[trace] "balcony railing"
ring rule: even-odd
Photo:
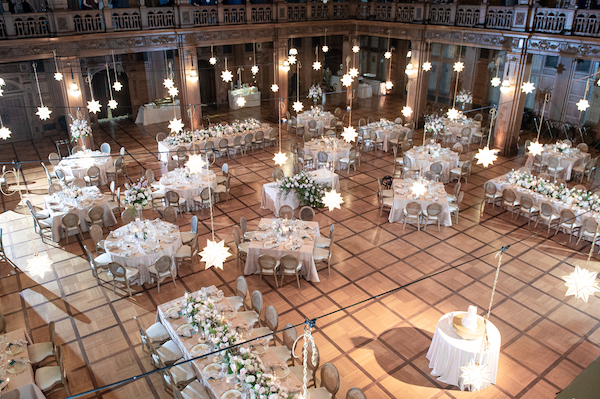
[[[166,29],[210,26],[296,22],[300,21],[354,19],[393,22],[412,24],[427,24],[490,29],[524,31],[596,37],[600,36],[600,10],[584,10],[549,8],[522,5],[506,6],[444,4],[385,2],[349,0],[345,2],[315,2],[297,3],[277,2],[268,4],[222,5],[224,4],[195,6],[190,4],[167,7],[150,7],[126,8],[80,11],[56,10],[43,13],[14,14],[6,13],[0,16],[0,40],[74,35],[91,33]]]

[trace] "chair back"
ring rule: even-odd
[[[543,215],[548,217],[554,213],[554,208],[551,203],[545,202],[541,204],[541,208],[540,210]]]
[[[567,209],[563,209],[560,213],[560,223],[562,224],[571,225],[571,226],[575,224],[576,220],[576,216],[575,215],[571,210]]]
[[[156,141],[158,142],[163,141],[167,138],[167,134],[163,132],[156,134]]]
[[[483,115],[481,113],[477,113],[474,117],[474,121],[479,121],[480,123],[483,119]]]
[[[283,335],[283,342],[286,347],[291,351],[293,349],[294,343],[298,337],[296,329],[290,324],[286,324],[284,328]]]
[[[305,206],[300,209],[299,216],[301,220],[306,221],[311,221],[313,220],[315,216],[315,212],[312,208],[308,206]]]
[[[406,206],[406,213],[411,216],[416,216],[421,214],[422,210],[421,204],[418,202],[413,201],[413,202],[408,203]]]
[[[235,227],[232,229],[232,233],[234,237],[235,244],[237,249],[241,243],[241,240],[239,231],[237,227]]]
[[[301,173],[304,169],[303,163],[297,162],[293,164],[292,170],[292,174],[295,175]]]
[[[530,210],[534,205],[534,202],[532,197],[528,195],[523,195],[521,198],[520,204],[522,209]]]
[[[318,162],[322,163],[326,163],[328,160],[328,154],[322,151],[319,151],[317,155]]]
[[[367,123],[369,124],[374,122],[375,120],[373,116],[369,116],[367,119]]]
[[[359,127],[365,126],[366,124],[366,120],[364,118],[360,118],[358,124]]]
[[[96,225],[92,225],[90,228],[90,235],[92,239],[96,245],[103,239],[103,234],[102,229],[100,226]]]
[[[205,152],[212,151],[214,150],[214,142],[211,140],[209,140],[205,142],[205,146],[204,147]]]
[[[308,125],[309,129],[314,130],[317,128],[317,121],[313,119],[312,119],[308,121]]]
[[[321,369],[321,386],[326,388],[326,389],[330,394],[335,395],[339,389],[340,385],[340,380],[339,373],[337,369],[334,365],[330,363],[326,363]]]
[[[423,176],[424,179],[431,182],[435,182],[437,180],[437,176],[433,171],[429,170],[424,173]]]
[[[282,169],[280,168],[275,168],[272,173],[272,176],[273,180],[277,182],[278,181],[284,177],[285,175]]]
[[[165,193],[165,197],[168,203],[168,205],[173,205],[178,206],[179,204],[179,195],[177,192],[173,191],[168,191]]]
[[[126,271],[124,267],[118,263],[116,262],[113,262],[109,263],[108,268],[110,272],[114,279],[124,279],[126,275]]]
[[[219,145],[220,149],[227,149],[228,145],[228,140],[225,138],[224,138],[219,141]]]
[[[433,172],[437,175],[441,175],[443,171],[443,166],[440,162],[436,162],[432,164],[431,163],[430,170]]]
[[[71,150],[71,154],[76,154],[74,153],[82,152],[84,151],[83,147],[82,147],[78,145],[74,145]]]
[[[285,270],[289,270],[294,271],[298,266],[299,262],[298,258],[293,255],[289,254],[285,255],[280,258],[280,264]]]
[[[550,178],[550,176],[546,173],[541,173],[538,175],[538,179],[547,180],[547,182]]]
[[[458,153],[459,155],[462,154],[463,150],[463,147],[461,143],[457,142],[452,147],[452,151],[454,151]]]
[[[113,165],[114,166],[116,171],[118,172],[122,171],[124,165],[123,162],[123,158],[118,157],[120,158],[116,158]]]
[[[262,131],[257,131],[254,136],[254,140],[255,142],[259,142],[263,140],[264,138],[264,132]]]
[[[60,157],[58,153],[50,153],[48,157],[49,160],[52,166],[55,167],[59,164],[60,160]]]
[[[144,174],[144,175],[146,179],[149,184],[153,183],[155,179],[155,175],[152,169],[147,169]]]
[[[247,133],[244,137],[244,141],[246,145],[247,145],[253,141],[253,134],[251,133]]]
[[[581,143],[576,146],[576,148],[581,152],[588,152],[589,147],[588,146],[586,143]]]
[[[64,226],[68,228],[72,228],[76,227],[80,224],[80,220],[78,215],[74,213],[67,213],[62,217],[61,222]]]
[[[288,205],[283,205],[279,210],[279,217],[280,217],[291,220],[292,218],[293,220],[293,209]]]
[[[567,145],[569,148],[572,147],[572,141],[568,139],[564,139],[563,141],[562,139],[562,143]]]
[[[573,188],[574,191],[581,191],[583,192],[587,191],[586,187],[584,185],[580,184],[576,185]]]
[[[443,208],[442,207],[439,203],[435,202],[436,203],[432,203],[427,206],[426,211],[429,216],[437,216],[441,214]]]
[[[583,227],[585,230],[586,231],[593,234],[595,233],[598,227],[598,223],[592,218],[588,218],[585,218],[583,222]]]
[[[222,171],[224,175],[228,175],[228,164],[226,163],[224,163],[221,168]]]
[[[405,155],[403,158],[403,161],[404,167],[408,169],[411,168],[411,161],[409,157]]]
[[[80,178],[75,178],[71,183],[71,187],[75,187],[82,188],[86,186],[86,181]]]
[[[170,159],[172,160],[168,160],[167,165],[167,169],[169,172],[175,170],[178,166],[178,165],[177,161]]]
[[[246,295],[247,297],[248,286],[247,282],[244,276],[239,276],[236,280],[236,295],[244,299],[245,301]],[[238,230],[233,229],[236,231]]]
[[[468,174],[470,170],[471,165],[471,161],[468,160],[464,162],[461,168],[461,172],[464,176],[464,174]]]
[[[190,146],[189,151],[192,155],[193,154],[197,155],[201,153],[201,150],[200,145],[199,145],[195,143]]]
[[[170,271],[171,268],[171,264],[172,260],[170,256],[166,255],[164,255],[156,261],[154,265],[156,269],[159,274],[164,273]]]
[[[334,111],[334,115],[337,117],[340,117],[342,112],[340,107],[336,107]]]
[[[197,231],[198,223],[198,218],[195,214],[191,219],[190,224],[190,228],[191,232],[195,233],[196,235]]]
[[[6,320],[3,314],[0,314],[0,333],[4,334],[5,332],[6,334]],[[18,390],[17,391],[18,393]]]
[[[234,147],[238,147],[241,146],[242,136],[240,135],[236,135],[233,140],[233,143]]]
[[[402,125],[403,123],[403,121],[401,117],[397,117],[394,121],[394,123]]]
[[[212,189],[209,187],[205,187],[201,192],[200,196],[203,201],[208,201],[210,198],[212,194]]]
[[[172,206],[167,206],[164,210],[164,214],[163,216],[164,220],[170,223],[175,224],[177,219],[177,214],[176,209]]]
[[[468,138],[470,136],[471,132],[471,128],[467,127],[466,127],[461,130],[461,138]]]
[[[252,292],[251,297],[251,305],[253,310],[260,316],[261,310],[262,312],[263,300],[262,295],[260,291],[256,290]]]
[[[104,217],[104,213],[105,211],[103,207],[101,206],[93,206],[88,212],[88,216],[89,218],[92,222],[93,223],[97,221],[103,221]]]
[[[128,224],[131,222],[135,221],[135,209],[133,208],[129,208],[131,209],[126,209],[121,213],[121,217],[123,224]]]
[[[63,191],[63,189],[61,185],[57,183],[52,183],[48,188],[48,195],[53,195],[54,193]]]
[[[516,195],[512,189],[507,188],[505,189],[504,189],[502,194],[504,202],[514,203],[516,200]]]
[[[277,331],[278,327],[279,319],[278,313],[275,307],[271,305],[266,308],[265,313],[265,320],[268,328],[272,331]]]
[[[304,142],[308,142],[312,140],[313,136],[312,136],[311,132],[307,131],[308,132],[305,132],[303,136],[303,140]]]
[[[187,153],[187,148],[184,146],[180,146],[179,148],[178,146],[176,153],[179,159],[184,158],[186,158],[185,157]]]
[[[275,272],[275,267],[277,264],[277,259],[274,257],[270,255],[266,254],[261,254],[258,259],[258,263],[261,269],[266,270],[270,270],[274,272]]]
[[[547,161],[547,164],[548,168],[552,168],[553,169],[557,167],[559,163],[559,161],[557,158],[553,157],[549,157]]]
[[[366,395],[364,393],[361,389],[357,387],[354,387],[347,391],[346,399],[367,399]]]
[[[105,142],[101,145],[100,150],[103,154],[110,154],[111,152],[111,148],[109,144]]]
[[[56,168],[55,167],[54,172],[57,178],[61,181],[65,181],[66,176],[65,172],[61,169],[60,168]]]
[[[497,191],[497,189],[495,185],[491,182],[488,181],[484,186],[485,191],[488,196],[493,197],[494,197]]]

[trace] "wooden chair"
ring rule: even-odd
[[[35,382],[46,397],[51,394],[59,390],[64,389],[69,397],[70,394],[66,377],[66,373],[63,367],[63,363],[61,347],[60,346],[56,348],[55,355],[58,365],[56,366],[46,366],[39,368],[35,371]]]
[[[135,221],[136,218],[135,213],[135,209],[133,208],[128,208],[130,209],[125,209],[121,214],[121,218],[124,225],[128,224],[131,222]]]
[[[247,310],[246,300],[248,288],[247,282],[244,276],[238,276],[236,280],[235,291],[235,296],[230,297],[226,297],[230,304],[232,306],[239,310],[242,306],[244,310]]]
[[[310,207],[309,206],[305,206],[300,209],[299,214],[299,218],[303,221],[310,221],[314,220],[315,214],[314,210]]]
[[[501,206],[503,200],[502,195],[497,192],[497,188],[493,183],[488,181],[484,186],[485,194],[481,205],[480,214],[483,214],[485,205],[487,203],[491,203],[494,211],[496,205]]]
[[[279,259],[279,263],[281,271],[281,286],[283,286],[284,279],[286,275],[295,276],[297,281],[298,288],[300,289],[300,278],[302,267],[302,263],[294,256],[289,254],[283,256]]]
[[[427,206],[425,214],[426,218],[424,226],[424,230],[426,230],[428,222],[431,220],[437,222],[438,229],[438,233],[440,230],[441,220],[441,216],[443,209],[441,205],[439,203],[435,202],[436,203],[432,203]]]
[[[364,393],[361,389],[357,387],[352,387],[354,388],[349,389],[346,396],[346,399],[367,399],[366,395]]]
[[[507,188],[503,190],[502,195],[501,207],[506,209],[508,212],[509,208],[513,215],[514,214],[516,209],[518,216],[518,211],[520,204],[516,197],[515,192],[511,189]],[[511,217],[512,220],[512,214]]]
[[[540,205],[540,212],[534,226],[536,228],[540,220],[544,220],[548,225],[548,232],[549,234],[553,224],[558,225],[560,218],[555,212],[553,205],[548,202],[545,202]]]
[[[312,388],[308,389],[309,394],[314,397],[323,398],[329,398],[334,399],[335,395],[338,391],[340,386],[340,380],[339,373],[337,369],[334,365],[330,363],[326,363],[321,369],[321,386],[318,388]]]
[[[554,236],[556,236],[561,229],[565,234],[568,233],[569,235],[569,242],[571,242],[573,234],[575,231],[580,229],[581,223],[577,221],[575,214],[571,210],[567,209],[563,209],[560,213],[560,218],[558,222]]]
[[[403,212],[404,216],[404,224],[403,229],[405,228],[407,223],[409,219],[414,219],[417,223],[418,232],[420,229],[420,225],[422,214],[422,208],[420,203],[412,201],[408,203],[405,208]]]
[[[105,241],[103,235],[102,229],[100,226],[96,225],[91,225],[89,229],[90,236],[93,240],[96,254],[99,255],[106,252],[105,249]]]
[[[235,226],[233,229],[233,234],[235,243],[237,250],[237,266],[239,267],[240,260],[243,256],[244,260],[247,256],[249,248],[250,243],[248,242],[242,243],[240,238],[240,234],[237,228]]]
[[[126,287],[130,297],[132,296],[130,285],[131,281],[137,279],[139,276],[139,270],[136,268],[128,268],[123,266],[116,262],[111,262],[108,266],[112,278],[113,286],[113,293],[116,293],[116,282],[124,283]]]
[[[175,258],[177,270],[179,269],[180,264],[184,261],[188,259],[193,263],[194,256],[196,256],[199,263],[198,236],[195,236],[190,243],[190,245],[183,245],[179,248],[174,256]]]
[[[288,205],[284,205],[281,207],[280,208],[278,213],[279,217],[291,220],[293,219],[294,215],[293,209]]]
[[[176,281],[171,271],[171,265],[172,261],[170,256],[164,255],[155,262],[152,266],[148,267],[149,272],[151,277],[156,279],[157,283],[157,289],[160,294],[160,286],[161,282],[168,278],[171,278],[176,288]]]
[[[83,232],[81,228],[80,223],[79,215],[74,213],[68,213],[63,216],[61,220],[61,224],[66,240],[66,244],[70,243],[69,242],[69,236],[70,232],[75,231],[79,236],[82,241],[83,239]]]
[[[260,316],[262,311],[263,303],[263,298],[261,292],[256,290],[251,293],[251,310],[246,311],[242,312],[238,312],[238,316],[240,316],[246,323],[246,324],[254,326],[258,322],[260,326]]]
[[[92,186],[90,185],[100,186],[100,169],[96,166],[91,166],[87,171],[86,176],[85,174],[84,179],[87,185]]]
[[[85,219],[88,227],[94,226],[98,226],[102,229],[105,227],[104,222],[104,215],[105,209],[101,206],[95,206],[90,208],[87,215]]]
[[[260,273],[259,286],[263,280],[263,275],[270,275],[274,276],[276,287],[278,287],[277,275],[280,266],[280,262],[274,257],[270,255],[266,254],[261,254],[258,259],[258,263],[260,268]]]
[[[34,343],[27,346],[28,355],[31,362],[34,367],[42,367],[48,363],[55,362],[58,364],[58,360],[56,352],[55,337],[55,321],[50,321],[48,325],[49,335],[49,342]]]
[[[109,270],[108,266],[111,262],[111,259],[109,255],[105,253],[100,255],[94,258],[86,245],[84,245],[84,249],[87,255],[90,265],[91,270],[93,275],[96,279],[98,285],[100,285],[102,281],[108,281],[109,276],[107,271]],[[100,274],[107,278],[105,280],[100,278]]]

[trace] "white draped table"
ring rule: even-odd
[[[279,216],[279,210],[282,206],[287,205],[293,209],[297,209],[299,207],[300,203],[297,195],[290,193],[290,195],[281,194],[276,182],[269,183],[263,184],[261,199],[261,209],[268,209],[272,211],[274,215]]]
[[[382,120],[376,122],[372,122],[368,124],[363,126],[359,126],[358,130],[360,135],[362,136],[364,140],[371,131],[376,131],[377,137],[383,141],[382,147],[384,152],[387,152],[389,148],[389,144],[388,143],[390,135],[395,132],[401,133],[402,132],[407,133],[409,130],[409,128],[391,121],[384,119],[380,119]]]
[[[83,150],[63,159],[58,163],[58,168],[64,171],[67,176],[83,179],[87,174],[88,169],[92,166],[97,166],[100,170],[100,183],[103,185],[107,185],[107,171],[113,164],[112,156],[104,154],[100,151]]]
[[[343,158],[348,157],[351,149],[351,144],[341,139],[328,137],[320,139],[312,139],[311,141],[303,143],[305,152],[312,156],[314,165],[316,166],[318,161],[318,152],[325,152],[328,156],[327,160],[328,164],[334,162],[335,157],[335,170],[340,169],[340,159]]]
[[[542,155],[542,162],[547,164],[549,157],[554,157],[558,159],[560,165],[565,168],[563,172],[564,178],[566,181],[570,181],[573,167],[578,165],[585,164],[590,160],[590,153],[582,152],[576,148],[570,148],[561,152],[557,150],[554,145],[545,145]],[[531,153],[527,152],[527,160],[525,165],[531,169],[533,165],[534,157]]]
[[[211,189],[215,189],[217,185],[216,176],[214,172],[211,169],[208,174],[203,173],[199,175],[193,175],[186,169],[178,168],[162,176],[158,184],[159,189],[158,192],[165,193],[168,191],[176,192],[180,197],[186,200],[184,207],[186,212],[192,212],[195,208],[194,198],[200,196],[202,190],[210,185]]]
[[[27,363],[24,370],[18,374],[14,374],[7,371],[6,376],[9,380],[7,387],[3,390],[3,394],[7,394],[11,391],[18,390],[21,398],[34,399],[45,399],[45,397],[35,382],[33,369],[31,363]],[[24,329],[18,329],[4,334],[6,344],[15,341],[25,340],[28,345],[32,345],[32,340]],[[27,346],[20,352],[13,355],[7,354],[7,361],[22,358],[29,360],[29,356]]]
[[[175,100],[175,104],[160,105],[158,106],[152,103],[149,103],[139,108],[135,123],[141,123],[145,126],[158,123],[170,121],[174,118],[174,114],[179,119],[181,119],[181,113],[179,104],[179,100]]]
[[[471,118],[456,120],[454,121],[447,118],[443,118],[444,125],[452,134],[454,142],[461,139],[462,131],[465,127],[470,129],[468,144],[471,144],[473,135],[476,132],[481,129],[481,122],[475,121]]]
[[[323,168],[312,171],[305,172],[318,184],[323,185],[327,185],[334,189],[338,192],[340,192],[339,175],[335,173],[328,169]]]
[[[299,249],[295,250],[287,249],[285,240],[280,242],[275,248],[266,248],[265,240],[259,241],[253,239],[249,246],[244,273],[247,275],[260,273],[260,267],[258,263],[259,255],[266,254],[273,256],[277,259],[288,254],[297,257],[302,264],[302,275],[307,281],[320,282],[314,260],[313,253],[315,243],[314,239],[307,238],[303,240],[303,244]],[[319,222],[308,222],[295,220],[294,222],[300,223],[307,228],[307,237],[310,233],[316,237],[320,237]],[[259,223],[259,229],[255,235],[259,233],[270,233],[268,227],[275,219],[262,218]],[[265,231],[260,229],[265,227]]]
[[[389,215],[389,222],[401,222],[403,219],[403,211],[408,203],[413,202],[421,203],[422,211],[426,212],[427,206],[435,202],[439,203],[442,207],[442,213],[439,217],[441,218],[441,224],[445,226],[451,226],[452,224],[450,212],[445,189],[443,183],[438,182],[432,183],[426,194],[419,197],[414,197],[411,190],[412,184],[410,180],[395,179],[393,182],[394,200],[392,208]]]
[[[459,154],[446,148],[439,148],[435,150],[428,150],[427,145],[424,152],[422,145],[409,150],[404,154],[411,160],[411,166],[414,165],[418,167],[423,173],[429,170],[432,164],[438,162],[442,164],[443,168],[441,177],[442,181],[446,183],[449,182],[451,169],[458,167],[459,161]]]
[[[314,120],[317,122],[317,131],[319,136],[322,136],[326,130],[330,129],[330,125],[331,121],[335,116],[329,112],[322,112],[310,110],[297,115],[297,125],[304,125],[305,132],[308,132],[309,124],[308,126],[309,121]]]
[[[460,377],[462,373],[461,367],[466,366],[471,359],[479,360],[479,356],[482,345],[482,337],[474,340],[466,340],[462,338],[455,332],[452,320],[455,315],[462,312],[450,312],[441,317],[437,324],[433,338],[426,357],[430,361],[429,366],[432,370],[431,375],[439,376],[438,381],[459,387],[463,391],[465,387],[464,379]],[[487,330],[490,347],[483,354],[482,363],[488,364],[490,373],[489,377],[492,384],[496,383],[497,370],[501,340],[500,333],[494,324],[488,321]]]
[[[174,256],[177,251],[182,245],[179,229],[174,225],[158,219],[142,221],[136,220],[118,229],[113,231],[106,237],[105,246],[107,254],[109,254],[111,261],[116,262],[123,266],[139,269],[139,285],[152,282],[148,269],[148,267],[153,265],[159,258],[166,255],[172,258],[171,269],[171,273],[174,279],[177,275],[176,261]],[[151,233],[147,233],[144,240],[144,231],[156,230],[158,240],[158,247],[154,252],[152,247],[154,243],[150,237]]]

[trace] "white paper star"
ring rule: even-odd
[[[389,51],[387,51],[384,53],[384,57],[387,59],[390,59],[392,55],[393,54]]]
[[[327,45],[323,45],[322,47],[322,51],[325,53],[327,53],[329,51],[329,47]]]
[[[172,79],[168,78],[166,78],[165,80],[164,78],[163,84],[165,88],[169,89],[174,86],[174,83]]]
[[[179,132],[183,130],[184,125],[181,119],[173,118],[175,119],[171,120],[168,126],[171,132],[172,133]]]
[[[108,105],[110,109],[116,109],[118,105],[117,101],[113,99],[108,101]]]
[[[531,82],[524,82],[521,87],[522,92],[528,94],[532,93],[535,88],[535,85]]]
[[[340,205],[344,202],[342,197],[340,193],[339,193],[333,189],[330,191],[326,192],[323,198],[323,202],[325,206],[329,208],[329,211],[333,211],[335,209],[340,209]]]
[[[3,126],[0,129],[0,139],[4,139],[5,140],[9,138],[10,138],[12,132],[7,127]]]
[[[360,47],[358,45],[354,45],[352,48],[352,50],[354,53],[358,53],[360,51]]]
[[[169,91],[169,95],[174,97],[178,95],[179,91],[177,87],[173,86],[174,87],[169,88],[168,93]]]
[[[188,161],[186,161],[185,165],[190,171],[190,173],[194,174],[198,174],[202,173],[206,166],[206,163],[202,156],[202,155],[197,154],[193,154],[189,156]]]
[[[63,74],[59,72],[56,72],[54,75],[55,80],[58,81],[62,81],[63,77]]]
[[[47,120],[52,112],[53,111],[50,111],[48,107],[44,106],[45,107],[38,107],[37,110],[36,115],[38,115],[39,116],[41,120]]]
[[[494,87],[498,87],[502,82],[500,78],[496,77],[495,77],[491,79],[491,85]]]
[[[412,110],[411,107],[407,106],[404,106],[401,112],[403,116],[408,117],[412,114]]]
[[[340,80],[343,86],[347,87],[351,86],[351,85],[354,80],[349,74],[344,74]]]
[[[349,75],[353,78],[355,78],[359,76],[359,70],[356,68],[351,68],[349,71]]]
[[[255,75],[259,72],[259,67],[257,65],[253,65],[251,68],[251,72],[254,76]]]
[[[278,92],[279,90],[279,86],[277,84],[273,84],[271,87],[272,92]]]
[[[293,65],[295,64],[297,60],[296,56],[292,55],[290,55],[287,60],[289,64]]]
[[[497,160],[497,154],[498,150],[493,149],[493,150],[489,149],[488,145],[484,149],[479,149],[477,155],[476,153],[475,158],[477,158],[477,164],[481,164],[485,167],[487,167]]]
[[[288,158],[286,154],[287,153],[279,152],[275,154],[273,159],[276,165],[282,166],[286,163]]]
[[[588,100],[584,99],[581,99],[580,101],[576,103],[578,110],[582,112],[586,110],[586,109],[590,107]]]
[[[432,67],[432,66],[431,62],[428,61],[423,63],[422,68],[425,71],[430,71]]]
[[[244,107],[246,105],[246,101],[244,97],[237,97],[236,102],[236,103],[238,107]]]
[[[315,61],[312,66],[313,66],[314,71],[315,70],[320,70],[322,65],[321,62],[317,61]]]
[[[452,108],[447,111],[447,118],[451,120],[455,120],[459,118],[460,114],[460,113],[457,109],[453,108]]]
[[[212,65],[215,65],[217,62],[216,56],[215,58],[214,56],[209,59],[209,63]]]
[[[53,262],[49,259],[47,255],[40,256],[36,254],[32,259],[27,260],[28,269],[29,273],[33,276],[37,276],[43,278],[47,272],[52,272],[52,268],[51,266]]]
[[[293,110],[297,113],[301,112],[303,110],[303,106],[302,102],[298,101],[295,101],[292,106]]]
[[[528,148],[529,153],[533,155],[533,156],[538,155],[540,155],[543,151],[543,146],[541,143],[537,142],[531,142]]]
[[[223,264],[225,261],[231,254],[229,251],[229,247],[224,247],[224,240],[217,243],[216,241],[207,240],[207,246],[200,253],[202,262],[206,262],[206,270],[212,266],[219,269],[223,270]]]
[[[597,86],[600,86],[600,78],[597,82]]]
[[[87,107],[90,113],[94,113],[95,114],[101,110],[101,105],[98,100],[93,100],[92,98],[92,101],[88,101],[87,103]]]
[[[4,96],[3,95],[4,90],[0,88],[0,96]]]
[[[582,269],[578,266],[576,266],[574,272],[567,276],[563,276],[567,290],[566,296],[574,295],[576,299],[583,299],[586,303],[588,300],[589,296],[594,296],[596,292],[600,291],[600,287],[596,278],[598,273]]]
[[[417,196],[419,196],[423,195],[427,192],[427,188],[423,182],[419,181],[415,181],[412,186],[411,189],[412,193]]]
[[[386,90],[391,90],[393,87],[393,82],[388,80],[388,81],[385,82],[385,86]]]
[[[353,141],[357,138],[358,134],[356,130],[353,126],[348,126],[350,127],[344,127],[343,130],[342,137],[345,141],[349,143]]]
[[[464,63],[462,62],[455,62],[453,66],[454,71],[458,72],[462,72],[464,69]]]
[[[228,70],[223,70],[221,74],[221,77],[224,82],[229,82],[232,80],[233,76],[232,72]]]
[[[480,365],[476,363],[474,358],[469,361],[468,365],[460,368],[462,371],[461,377],[464,381],[464,384],[470,386],[472,391],[478,391],[482,389],[491,382],[489,369],[487,364]]]
[[[115,81],[113,85],[114,90],[118,92],[122,89],[123,86],[121,82],[117,81]]]

